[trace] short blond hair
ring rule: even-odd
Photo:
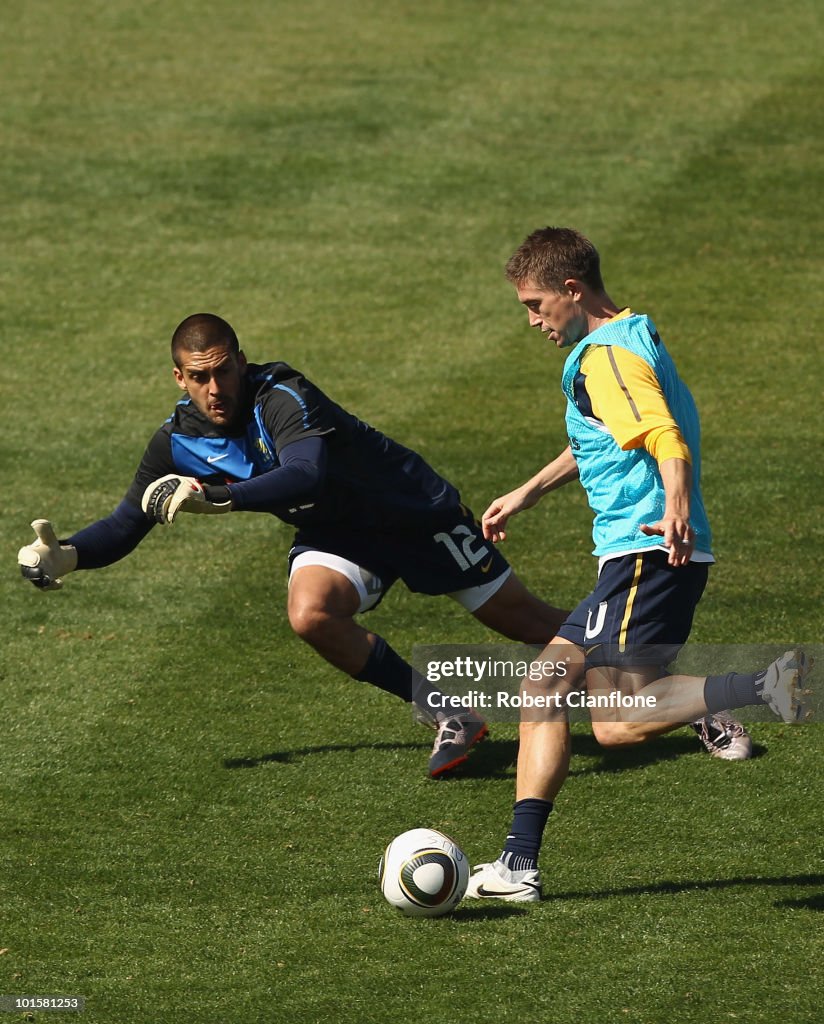
[[[582,281],[596,291],[603,292],[604,286],[600,268],[600,257],[592,242],[573,228],[547,227],[535,231],[529,235],[508,260],[505,271],[507,279],[517,286],[531,285],[551,291],[562,292],[565,280],[572,279]]]

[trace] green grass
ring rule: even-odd
[[[558,359],[530,333],[500,267],[527,231],[546,223],[574,223],[599,244],[612,297],[653,315],[703,411],[706,491],[720,559],[692,635],[702,645],[820,641],[822,601],[820,407],[822,92],[820,4],[594,2],[581,11],[468,2],[150,3],[8,0],[0,43],[0,311],[2,355],[3,725],[0,747],[0,993],[84,994],[90,1022],[560,1021],[573,1022],[817,1021],[823,993],[814,968],[821,955],[820,729],[753,725],[759,756],[742,766],[710,762],[683,732],[628,754],[606,756],[578,726],[572,774],[550,824],[542,862],[549,899],[532,909],[463,905],[447,920],[409,921],[389,910],[376,888],[377,861],[385,841],[411,825],[432,824],[455,834],[474,862],[496,853],[512,806],[515,727],[499,725],[460,780],[434,785],[423,779],[428,740],[391,701],[336,674],[291,635],[283,611],[289,530],[258,516],[187,522],[153,536],[122,565],[70,578],[61,594],[38,595],[19,581],[13,559],[33,517],[50,516],[64,534],[108,512],[126,488],[147,439],[177,398],[166,355],[171,329],[191,311],[211,309],[233,322],[251,359],[287,358],[362,417],[419,449],[458,484],[476,511],[558,451],[564,442]],[[557,604],[573,604],[591,588],[590,519],[582,493],[571,487],[516,523],[507,551],[522,578]],[[489,639],[449,602],[417,598],[398,588],[368,620],[398,648]]]

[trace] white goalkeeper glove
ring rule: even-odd
[[[232,510],[232,503],[227,486],[205,486],[196,478],[171,474],[154,481],[145,489],[142,499],[142,507],[145,514],[159,523],[169,525],[173,523],[178,513],[182,511],[193,513],[212,514],[221,514]]]
[[[38,519],[30,523],[39,539],[19,550],[18,559],[22,575],[40,589],[47,590],[61,589],[65,575],[76,569],[78,557],[77,551],[72,545],[60,545],[50,521],[43,519]]]

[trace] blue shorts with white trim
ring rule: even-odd
[[[666,665],[674,659],[689,636],[696,607],[707,584],[709,565],[705,562],[691,562],[685,566],[675,567],[668,564],[666,552],[658,548],[620,556],[603,563],[594,591],[577,606],[558,631],[559,636],[574,643],[586,652],[588,665],[596,666],[611,665],[638,666],[650,664]]]
[[[470,509],[462,505],[456,508],[451,516],[443,517],[437,526],[422,524],[419,530],[359,530],[321,526],[301,528],[295,537],[291,560],[301,551],[314,550],[334,554],[367,569],[379,578],[383,593],[400,578],[411,591],[431,595],[442,595],[485,586],[511,572],[509,564],[492,542],[486,540]]]

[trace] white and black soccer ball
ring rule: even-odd
[[[455,908],[465,894],[469,877],[469,866],[466,856],[454,841],[438,830],[426,828],[414,828],[399,835],[388,844],[379,865],[379,882],[384,896],[389,903],[409,916],[432,917],[447,914]]]

